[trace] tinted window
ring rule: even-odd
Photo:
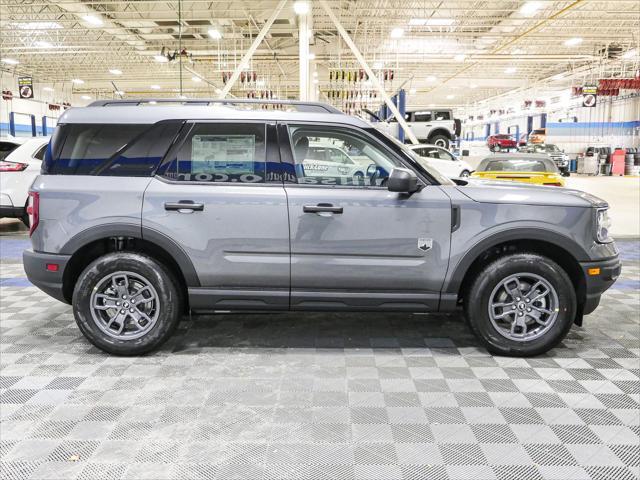
[[[82,175],[90,175],[102,164],[110,158],[149,127],[148,125],[120,124],[68,124],[59,127],[60,133],[55,140],[63,142],[59,156],[54,156],[52,162],[46,162],[46,173],[55,174]]]
[[[41,147],[33,154],[33,158],[41,160],[43,160],[48,144],[46,144]]]
[[[345,131],[345,129],[319,126],[300,126],[289,126],[290,137],[296,168],[297,181],[301,184],[316,184],[332,186],[383,186],[392,168],[402,166],[399,162],[374,142],[354,132]],[[319,150],[325,153],[323,159],[319,161]]]
[[[435,120],[438,121],[451,120],[451,113],[448,111],[437,111],[439,112],[435,112]]]
[[[182,126],[182,122],[165,122],[159,123],[147,130],[140,136],[132,141],[132,144],[123,151],[98,167],[93,173],[100,175],[115,176],[149,176],[153,174],[175,138]]]
[[[0,142],[0,161],[4,160],[18,145],[10,142]]]
[[[194,126],[187,136],[174,159],[169,164],[164,175],[172,180],[204,182],[259,183],[265,181],[266,173],[266,141],[264,124],[230,124],[202,123]]]
[[[415,121],[418,122],[428,122],[432,120],[432,113],[429,111],[421,112],[423,111],[419,112],[415,112]]]

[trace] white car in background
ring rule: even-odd
[[[367,167],[356,161],[341,149],[337,147],[324,145],[316,145],[312,143],[309,145],[308,150],[302,163],[306,176],[329,177],[340,177],[355,178],[363,181],[367,171]]]
[[[26,210],[29,189],[34,179],[40,172],[42,162],[50,137],[34,137],[26,140],[0,161],[0,217],[20,218],[28,227],[29,220]]]
[[[448,178],[468,177],[474,169],[466,162],[458,158],[445,149],[435,145],[423,144],[408,145],[408,147],[418,155],[422,159],[426,160],[429,165]]]

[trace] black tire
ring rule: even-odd
[[[568,275],[557,263],[546,257],[533,253],[518,253],[504,256],[488,265],[478,273],[464,299],[465,318],[474,332],[490,352],[501,355],[525,357],[538,355],[548,351],[562,341],[568,333],[576,317],[576,297],[574,288]],[[555,321],[540,337],[525,341],[518,341],[503,336],[493,324],[489,315],[489,303],[492,292],[503,279],[522,272],[531,273],[543,278],[554,288],[557,294],[559,310]]]
[[[463,178],[465,178],[470,176],[470,172],[468,170],[464,170],[460,173],[460,177]]]
[[[449,149],[450,145],[450,139],[445,135],[441,134],[437,134],[428,138],[428,139],[427,143],[441,147],[447,149]]]
[[[95,346],[108,353],[118,355],[139,355],[152,351],[161,345],[171,336],[181,319],[182,301],[175,278],[168,269],[149,256],[140,253],[126,252],[115,252],[100,257],[87,266],[80,275],[74,289],[72,301],[74,315],[78,326],[86,338]],[[133,339],[119,339],[111,337],[101,330],[93,319],[91,307],[91,298],[94,288],[107,276],[120,271],[131,272],[142,276],[153,286],[158,296],[159,313],[154,325],[143,336]]]

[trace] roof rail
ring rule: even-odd
[[[330,105],[319,102],[308,102],[293,100],[271,100],[253,99],[211,99],[205,98],[183,99],[153,98],[147,99],[127,99],[99,100],[92,102],[87,106],[92,107],[125,106],[138,106],[142,104],[158,103],[165,103],[191,105],[203,105],[208,106],[214,104],[230,105],[241,104],[276,105],[290,106],[297,107],[298,111],[305,112],[343,114],[345,113]]]

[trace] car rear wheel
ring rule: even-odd
[[[433,136],[428,139],[428,143],[435,145],[442,148],[448,149],[450,145],[450,139],[444,135],[440,134],[438,134]]]
[[[81,274],[75,286],[72,303],[75,318],[79,328],[88,340],[97,347],[109,353],[120,355],[136,355],[146,353],[160,346],[170,337],[180,320],[181,300],[174,277],[168,270],[153,259],[143,254],[128,252],[118,252],[105,255],[92,262]]]
[[[529,356],[541,354],[556,346],[568,333],[573,323],[576,312],[576,297],[573,285],[567,274],[557,263],[546,257],[531,253],[519,253],[505,256],[495,261],[483,269],[474,280],[464,302],[465,316],[472,329],[490,351],[497,354],[519,356]]]

